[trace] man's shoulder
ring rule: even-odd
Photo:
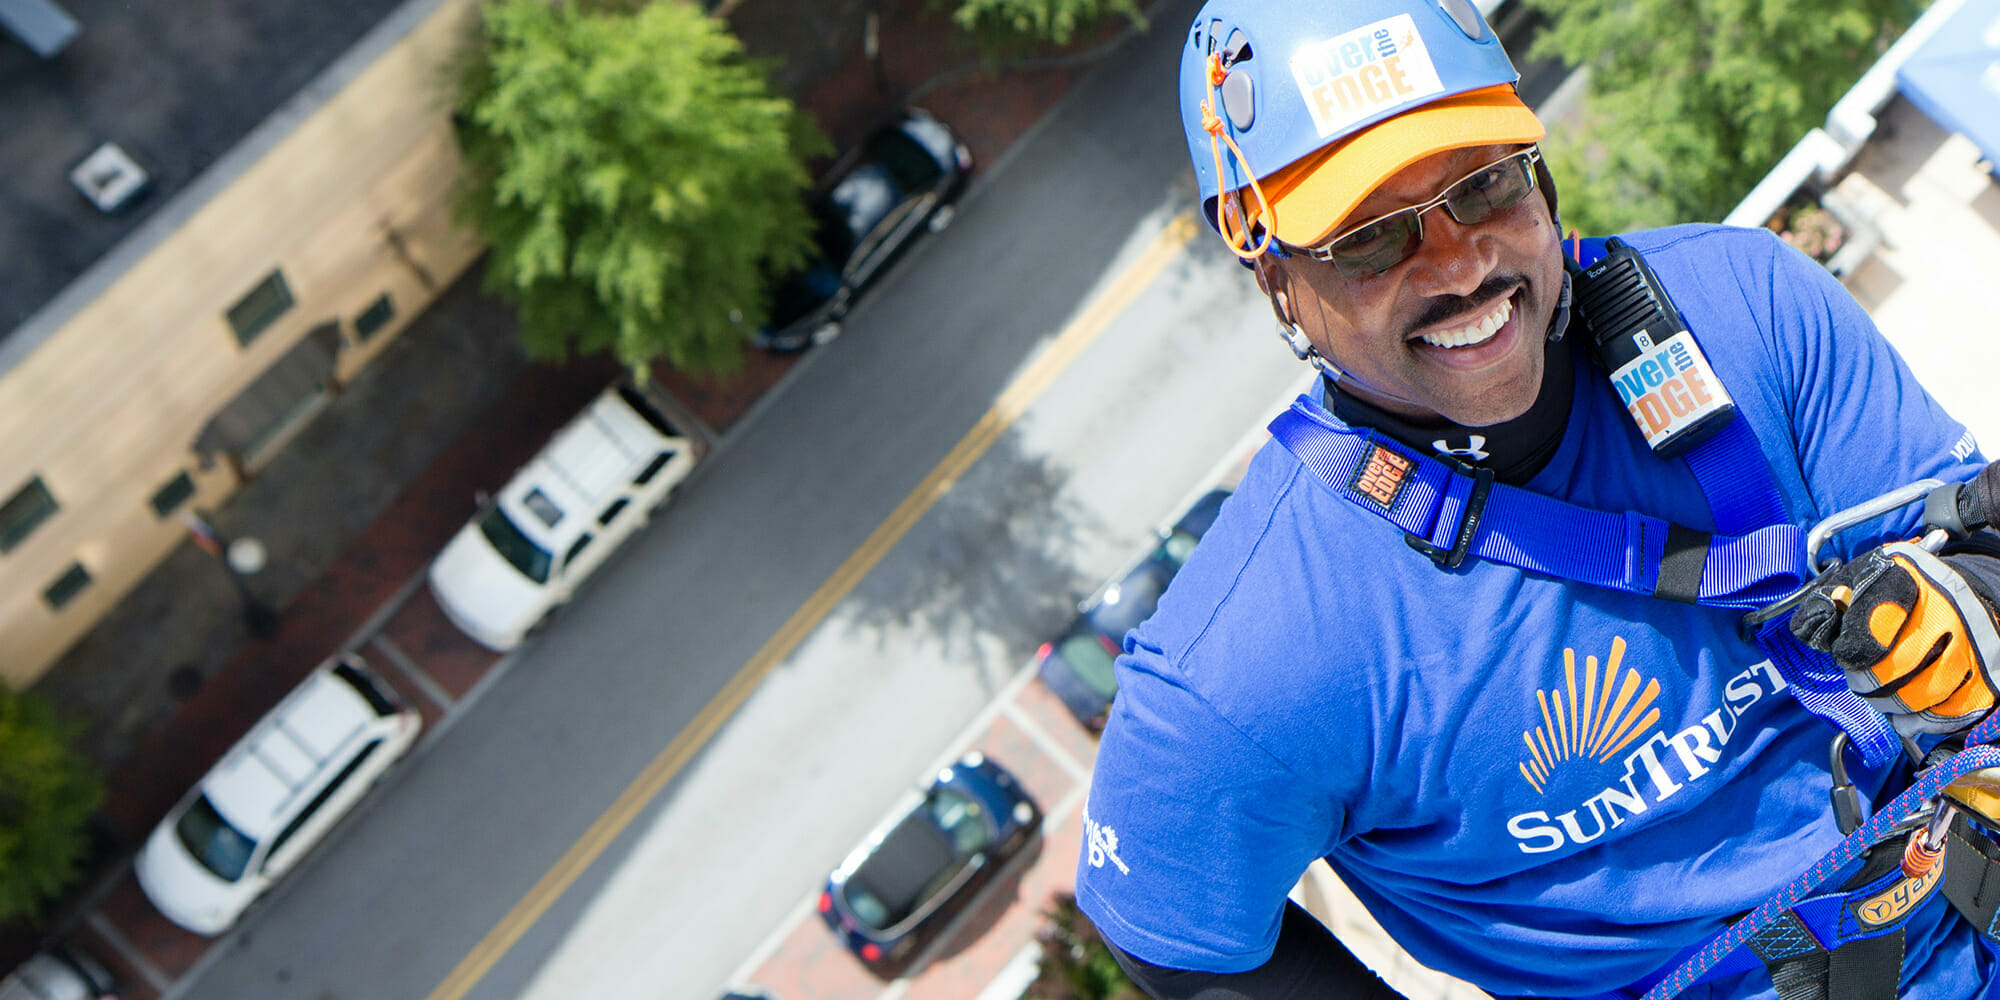
[[[1687,223],[1618,234],[1618,238],[1649,256],[1654,253],[1673,254],[1712,253],[1719,249],[1769,255],[1783,244],[1770,230],[1708,223]]]
[[[1178,572],[1153,618],[1140,627],[1141,642],[1155,649],[1178,670],[1187,670],[1211,653],[1234,662],[1254,654],[1298,656],[1272,640],[1271,621],[1323,621],[1318,611],[1333,603],[1350,609],[1371,599],[1344,584],[1364,576],[1379,578],[1405,562],[1384,556],[1407,551],[1400,531],[1330,492],[1274,439],[1259,451],[1192,557]]]
[[[1274,437],[1259,449],[1198,550],[1203,562],[1229,565],[1230,574],[1271,572],[1274,564],[1303,560],[1366,560],[1378,535],[1400,544],[1400,532],[1341,498],[1319,481]],[[1314,544],[1332,539],[1340,544]]]
[[[1809,308],[1818,266],[1766,229],[1699,223],[1639,231],[1619,237],[1640,253],[1715,362],[1723,360],[1720,355],[1741,355],[1725,366],[1740,369],[1737,378],[1760,377],[1782,356],[1796,355],[1804,348],[1796,342],[1802,331],[1787,319]]]
[[[1761,283],[1780,262],[1787,246],[1767,229],[1737,227],[1706,223],[1691,223],[1620,233],[1607,238],[1616,238],[1639,252],[1664,283],[1684,283],[1688,277],[1707,285],[1728,274],[1740,282]]]

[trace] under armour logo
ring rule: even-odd
[[[1118,837],[1114,829],[1091,820],[1086,809],[1082,816],[1085,827],[1089,863],[1094,868],[1102,868],[1108,859],[1122,874],[1129,874],[1129,868],[1117,855]]]
[[[1467,445],[1463,447],[1451,447],[1444,438],[1432,442],[1434,448],[1437,452],[1463,458],[1475,462],[1482,461],[1490,457],[1490,453],[1482,449],[1487,439],[1481,435],[1470,435]]]

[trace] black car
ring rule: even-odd
[[[925,946],[934,941],[1003,869],[1037,840],[1042,824],[1042,812],[1009,772],[975,751],[941,771],[916,803],[894,815],[832,873],[817,905],[820,915],[844,945],[877,975],[890,979],[908,972]]]
[[[833,340],[857,297],[922,233],[942,230],[954,216],[954,202],[964,189],[972,161],[968,148],[949,128],[922,110],[908,109],[874,131],[835,164],[811,205],[818,254],[805,268],[782,279],[774,291],[769,319],[753,338],[757,347],[772,351],[794,351]]]
[[[1079,613],[1060,637],[1042,646],[1037,654],[1039,677],[1077,719],[1093,732],[1102,731],[1116,688],[1112,664],[1120,652],[1125,634],[1152,614],[1162,593],[1212,524],[1229,490],[1216,488],[1196,501],[1137,563],[1101,587],[1079,606]]]

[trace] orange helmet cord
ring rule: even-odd
[[[1254,260],[1268,251],[1274,239],[1275,215],[1251,167],[1240,148],[1228,134],[1220,117],[1214,113],[1212,101],[1206,98],[1200,105],[1202,128],[1209,134],[1217,180],[1216,227],[1233,253],[1243,260]],[[1248,185],[1256,200],[1261,218],[1265,220],[1263,240],[1251,247],[1247,227],[1240,237],[1233,230],[1224,211],[1224,197],[1240,197],[1240,193],[1221,192],[1223,173],[1222,147],[1225,143],[1249,180]],[[1213,98],[1227,72],[1222,68],[1219,53],[1208,55],[1207,76],[1211,97]]]

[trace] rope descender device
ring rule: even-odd
[[[1206,73],[1209,95],[1200,102],[1202,128],[1209,136],[1216,174],[1217,194],[1215,223],[1218,231],[1234,254],[1244,261],[1253,261],[1269,251],[1274,241],[1275,215],[1244,153],[1229,134],[1223,120],[1214,110],[1219,101],[1218,91],[1228,72],[1222,66],[1220,53],[1212,53],[1207,56]],[[1265,223],[1262,241],[1252,247],[1247,221],[1239,240],[1225,213],[1225,197],[1240,197],[1240,192],[1223,192],[1223,170],[1222,147],[1225,143],[1242,168]]]

